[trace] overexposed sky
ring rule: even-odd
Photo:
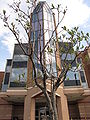
[[[70,28],[71,27],[78,26],[86,32],[90,32],[90,0],[46,0],[46,1],[50,6],[53,2],[54,5],[61,4],[62,4],[63,7],[67,6],[67,10],[68,8],[66,15],[62,24],[61,25],[61,26],[65,25]],[[0,70],[5,70],[6,59],[11,58],[12,58],[12,56],[15,40],[13,36],[9,31],[9,30],[3,27],[3,23],[0,19]],[[5,9],[6,9],[8,14],[12,14],[12,18],[14,15],[10,9],[9,10],[8,4],[10,4],[14,1],[12,0],[0,0],[0,13],[2,13],[2,10]],[[23,4],[22,3],[23,8],[25,8],[25,4]],[[25,0],[20,0],[24,3],[24,1],[27,1]]]

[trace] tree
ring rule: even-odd
[[[86,41],[87,45],[88,45],[89,34],[87,32],[86,34],[82,31],[80,31],[78,27],[75,27],[71,29],[72,30],[66,28],[66,26],[60,28],[60,31],[57,31],[61,22],[62,22],[66,13],[67,8],[63,10],[60,9],[61,4],[56,7],[52,4],[52,6],[51,11],[56,10],[57,10],[58,16],[58,23],[56,23],[56,20],[55,15],[52,11],[52,13],[54,24],[54,29],[51,34],[50,38],[48,40],[44,45],[42,49],[41,41],[41,37],[43,37],[46,33],[48,31],[44,31],[43,35],[42,33],[41,35],[41,24],[39,20],[38,14],[38,10],[37,13],[37,18],[39,27],[39,31],[40,31],[37,38],[36,38],[35,37],[35,31],[33,28],[32,24],[33,10],[35,9],[36,5],[36,1],[28,0],[26,1],[27,5],[27,12],[21,9],[21,1],[17,2],[13,2],[13,4],[11,5],[9,5],[15,13],[17,17],[14,21],[16,22],[11,22],[9,21],[10,15],[8,16],[7,17],[6,12],[7,11],[3,10],[3,15],[0,15],[0,17],[3,21],[4,22],[4,26],[8,28],[13,34],[15,38],[20,46],[25,55],[28,56],[29,59],[32,65],[32,70],[34,85],[35,85],[41,89],[46,99],[48,106],[50,116],[50,120],[58,120],[57,110],[56,103],[56,94],[55,94],[58,88],[67,78],[68,81],[67,74],[69,70],[75,71],[78,70],[79,66],[78,62],[76,66],[73,70],[73,64],[81,53],[84,48],[82,41]],[[28,43],[28,52],[26,52],[23,46],[22,39],[20,36],[20,29],[22,33],[21,27],[23,29],[26,35],[26,40]],[[35,39],[36,39],[39,41],[39,55],[36,54],[35,45]],[[47,88],[47,84],[48,80],[51,86],[51,90],[50,93],[48,93]],[[59,40],[61,43],[64,39],[67,41],[64,45],[59,47]],[[55,66],[55,62],[53,66],[53,61],[52,57],[55,58],[56,58],[56,64]],[[38,70],[35,62],[36,59],[38,62],[39,68]],[[68,57],[69,53],[73,59],[69,60]],[[62,14],[62,18],[60,20],[60,14]],[[39,80],[41,77],[42,81]],[[60,58],[63,58],[61,61]],[[75,74],[75,78],[76,80],[76,76]],[[47,55],[48,57],[48,58],[46,57]],[[56,69],[55,67],[56,65]]]

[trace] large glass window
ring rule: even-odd
[[[48,30],[45,30],[45,35],[44,33],[45,37],[45,45],[49,39],[50,39],[52,35],[52,31]]]
[[[41,8],[37,6],[34,11],[33,14],[32,18],[32,22],[34,22],[42,19],[42,8]]]
[[[11,66],[7,66],[5,72],[10,72],[11,68]]]
[[[39,21],[35,22],[35,31],[42,29],[42,21],[37,22]],[[41,28],[40,29],[40,27],[41,27]]]
[[[74,60],[75,56],[76,55],[72,54],[67,53],[69,54],[63,53],[61,58],[63,61],[66,57],[66,60]]]
[[[26,81],[27,79],[27,68],[13,68],[12,71],[10,78],[11,83],[12,82],[17,81]]]
[[[19,45],[20,44],[16,44],[14,50],[14,55],[24,55],[24,53],[22,49]],[[26,52],[27,54],[28,50],[28,44],[23,44],[24,49]]]
[[[38,41],[38,51],[40,51],[40,46],[42,51],[43,48],[43,41],[39,42],[41,41]],[[41,43],[41,47],[40,45]]]
[[[67,73],[66,78],[66,79],[73,80],[79,80],[79,72],[74,72],[69,70]]]
[[[44,20],[44,29],[49,30],[54,30],[53,22],[50,22],[46,20]]]

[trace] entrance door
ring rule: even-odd
[[[45,103],[36,103],[35,112],[35,120],[49,120],[49,113],[48,108]]]
[[[43,107],[41,108],[40,109],[40,120],[49,120],[49,115],[48,108],[47,107]]]

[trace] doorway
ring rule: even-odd
[[[35,120],[49,120],[50,116],[49,118],[49,112],[46,102],[36,102],[35,107]]]

